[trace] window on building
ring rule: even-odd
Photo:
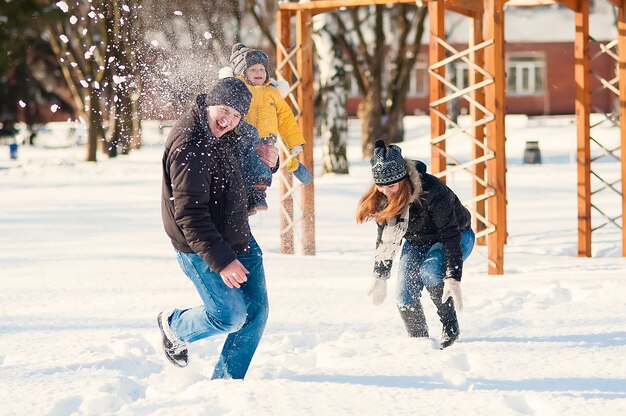
[[[414,69],[414,76],[410,80],[410,86],[409,95],[422,97],[428,95],[428,63],[424,60],[418,59],[415,64]]]
[[[512,96],[517,95],[538,95],[543,94],[545,83],[545,58],[534,56],[511,56],[507,58],[506,67],[506,76],[507,94]]]

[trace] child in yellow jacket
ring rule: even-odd
[[[278,84],[270,77],[269,64],[269,58],[263,51],[247,48],[243,43],[238,43],[233,46],[229,62],[230,73],[223,68],[220,72],[220,77],[235,76],[244,82],[252,94],[252,100],[245,121],[256,128],[261,142],[275,142],[278,136],[282,139],[289,151],[289,157],[286,166],[302,183],[307,184],[312,180],[310,172],[298,162],[297,157],[302,150],[305,140],[300,130],[290,107],[284,99]],[[263,184],[254,184],[253,189],[262,189]]]

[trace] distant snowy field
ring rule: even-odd
[[[20,146],[18,161],[10,161],[7,145],[0,147],[0,415],[414,415],[418,414],[509,415],[618,415],[626,410],[626,260],[621,257],[621,231],[611,224],[594,233],[593,258],[576,258],[577,240],[575,125],[568,117],[529,119],[521,116],[507,119],[508,197],[509,241],[505,248],[505,276],[490,276],[479,246],[466,262],[462,287],[466,306],[460,317],[462,339],[446,351],[438,351],[440,326],[430,299],[423,299],[431,333],[430,342],[407,338],[393,301],[393,291],[383,305],[375,308],[365,294],[370,282],[375,231],[372,224],[357,226],[353,219],[356,202],[369,183],[369,162],[360,160],[357,121],[351,121],[350,175],[315,176],[317,256],[279,255],[278,214],[278,186],[271,187],[268,212],[252,218],[252,229],[264,250],[271,309],[266,332],[245,382],[209,380],[223,337],[191,344],[191,363],[185,370],[172,367],[163,357],[155,317],[162,308],[196,306],[200,302],[195,290],[180,270],[160,221],[161,137],[153,123],[146,126],[146,146],[130,155],[92,164],[83,162],[85,149],[67,142],[67,125],[58,125],[42,136],[35,147]],[[401,146],[406,156],[429,159],[427,117],[409,117],[407,140]],[[524,142],[539,139],[544,164],[522,165]],[[459,172],[448,181],[460,195],[469,195],[469,181]],[[619,216],[620,198],[600,195],[602,208]],[[606,141],[618,143],[619,131],[607,128],[594,133]],[[600,166],[608,177],[619,177],[619,163],[608,161]]]

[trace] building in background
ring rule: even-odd
[[[575,99],[574,62],[574,38],[575,32],[574,13],[565,7],[553,5],[530,7],[505,7],[505,41],[507,112],[532,115],[546,115],[573,114]],[[601,45],[617,38],[616,10],[604,1],[596,1],[592,8],[590,18],[590,33],[594,41],[590,46],[591,57],[598,56],[591,61],[592,72],[606,79],[615,78],[617,69],[614,60],[605,54],[599,54]],[[424,114],[428,112],[428,44],[427,28],[406,101],[406,114]],[[467,49],[468,19],[457,14],[450,13],[446,17],[446,25],[449,29],[447,41],[458,50]],[[593,111],[611,112],[616,104],[615,95],[603,88],[598,80],[592,75],[592,89],[599,89],[592,96]],[[447,66],[447,77],[460,87],[468,86],[468,69],[465,63]],[[355,115],[360,101],[358,90],[354,82],[350,85],[348,102],[349,115]],[[468,112],[466,100],[460,99],[458,112],[464,113]]]

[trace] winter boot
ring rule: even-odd
[[[446,348],[453,344],[458,339],[460,332],[456,313],[453,301],[451,297],[446,300],[446,302],[442,302],[441,298],[443,294],[443,290],[444,284],[439,285],[427,288],[434,303],[437,309],[437,312],[443,325],[442,335],[440,345],[440,349]]]
[[[177,339],[171,330],[169,320],[170,315],[171,317],[171,311],[164,311],[158,314],[157,320],[162,336],[162,344],[167,359],[173,364],[178,367],[185,367],[188,363],[188,353],[187,344]]]
[[[398,305],[398,309],[407,331],[409,337],[428,337],[428,328],[421,302],[408,305]]]

